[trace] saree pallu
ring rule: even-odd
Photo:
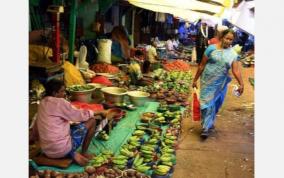
[[[200,93],[201,115],[202,122],[201,122],[203,129],[210,129],[214,124],[216,118],[216,114],[217,114],[224,101],[226,95],[227,89],[227,84],[232,80],[228,75],[229,70],[233,61],[237,59],[237,54],[231,48],[225,49],[216,49],[216,45],[210,45],[205,51],[204,55],[208,57],[208,61],[203,72],[201,76],[200,84],[201,88]]]

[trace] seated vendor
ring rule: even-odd
[[[173,43],[175,39],[174,38],[171,34],[169,38],[166,42],[166,50],[168,58],[174,58],[178,57],[179,52],[175,50],[174,45],[174,43]]]
[[[146,85],[150,85],[154,82],[152,80],[143,76],[143,73],[148,73],[150,70],[150,62],[146,60],[146,61],[143,62],[142,67],[143,70],[141,70],[141,67],[137,61],[138,60],[133,59],[130,64],[129,67],[128,73],[130,77],[131,81],[130,83],[135,85],[139,85],[143,86]],[[138,50],[136,50],[134,59],[135,58],[138,58],[143,59],[144,57],[144,55],[142,51]]]
[[[145,58],[144,53],[140,50],[136,50],[134,56],[134,61],[135,61],[139,64],[142,69],[142,73],[148,73],[150,70],[150,62],[149,60],[145,60]]]
[[[65,90],[64,81],[53,79],[48,81],[45,88],[46,94],[44,98],[42,99],[38,108],[38,111],[35,123],[32,129],[33,133],[30,138],[30,141],[35,140],[38,136],[40,145],[42,151],[47,157],[52,158],[61,158],[68,157],[72,158],[75,162],[82,166],[86,165],[88,162],[90,157],[87,153],[88,147],[94,135],[97,121],[97,119],[101,119],[106,116],[106,111],[94,112],[90,110],[86,110],[76,109],[71,103],[64,99],[65,97]],[[81,153],[75,151],[82,145],[82,149]],[[70,121],[77,123],[78,124],[70,125]]]
[[[158,58],[156,49],[157,45],[157,44],[154,40],[150,42],[152,43],[151,44],[148,50],[147,51],[147,56],[148,60],[151,64],[154,63],[158,62]]]

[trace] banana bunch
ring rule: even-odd
[[[133,134],[135,136],[139,136],[137,137],[141,136],[140,137],[144,135],[145,133],[145,131],[141,130],[135,130]]]
[[[142,164],[134,168],[139,172],[144,173],[145,173],[152,168],[149,166],[146,165],[148,164]]]
[[[180,121],[178,118],[176,118],[172,120],[171,119],[170,124],[174,125],[178,125]]]
[[[140,141],[139,143],[140,138],[136,135],[132,136],[131,136],[128,141],[129,144],[130,145],[128,146],[132,148],[129,148],[131,150],[139,146],[140,146]]]
[[[177,137],[173,135],[165,135],[165,138],[170,140],[174,140],[172,141],[177,140]]]
[[[129,151],[127,148],[122,148],[120,151],[121,154],[127,157],[133,157],[134,156],[134,152]]]
[[[103,149],[102,154],[108,156],[112,156],[113,154],[114,153],[110,150],[104,150]]]
[[[161,165],[164,165],[172,167],[173,166],[173,162],[169,161],[165,162],[165,161],[160,162],[163,164]]]
[[[163,124],[167,122],[166,121],[165,117],[161,116],[162,117],[157,117],[154,121],[157,123]]]
[[[154,152],[155,149],[154,146],[150,145],[142,145],[140,149],[140,151],[144,151],[143,150]]]
[[[164,147],[163,149],[162,147],[162,151],[163,155],[165,153],[171,154],[174,153],[175,150],[169,147]]]
[[[162,162],[171,162],[172,160],[172,155],[165,154],[163,155],[159,158]]]
[[[152,145],[146,144],[142,146],[141,145],[140,152],[142,153],[144,160],[144,162],[147,162],[145,163],[149,162],[153,161],[153,160],[155,153],[155,149],[156,145]]]
[[[127,157],[123,155],[118,155],[112,158],[112,162],[114,165],[114,167],[116,167],[120,169],[124,169],[126,166],[128,157]]]
[[[159,166],[155,166],[154,169],[154,174],[159,175],[166,175],[169,171],[171,168],[170,166],[162,165],[157,165]]]
[[[164,143],[167,145],[174,145],[176,142],[173,140],[166,138],[165,137]]]
[[[139,125],[135,127],[139,130],[143,130],[143,131],[147,129],[146,127]]]
[[[90,164],[94,167],[99,167],[103,164],[107,163],[108,161],[108,159],[105,155],[101,154],[93,158],[90,162]]]
[[[157,138],[150,138],[147,143],[152,145],[157,144],[158,140]]]
[[[162,153],[162,156],[158,159],[163,163],[161,164],[171,166],[176,163],[176,159],[175,155],[168,153]]]
[[[135,168],[143,164],[144,158],[139,155],[141,154],[137,154],[135,157],[134,162],[133,160],[133,165]]]
[[[161,133],[159,131],[155,130],[152,132],[151,138],[155,138],[159,139],[161,137]]]
[[[129,146],[131,146],[135,148],[136,147],[140,146],[140,142],[138,141],[131,141],[130,143],[129,141]]]
[[[140,138],[136,136],[132,136],[127,140],[132,141],[139,141]]]

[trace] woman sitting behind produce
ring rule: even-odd
[[[77,163],[82,166],[87,164],[90,156],[86,153],[91,140],[95,132],[96,123],[96,119],[101,119],[102,116],[105,116],[106,111],[94,112],[90,110],[85,110],[77,109],[71,105],[71,103],[64,99],[65,97],[65,87],[63,81],[54,79],[47,82],[45,89],[46,89],[46,95],[41,101],[39,106],[37,115],[33,129],[33,133],[31,137],[30,136],[30,141],[35,141],[38,136],[40,145],[43,152],[47,157],[52,158],[57,158],[70,157]],[[82,149],[81,153],[75,151],[82,145]],[[81,122],[75,125],[70,125],[70,121],[75,122]]]
[[[135,58],[139,58],[139,62],[140,60],[144,60],[144,55],[142,51],[138,50],[136,50],[135,54],[134,59],[130,61],[129,69],[128,72],[131,80],[131,84],[138,85],[150,85],[153,83],[150,79],[143,77],[143,73],[148,73],[150,69],[150,62],[148,61],[144,61],[142,65],[142,69],[141,71],[141,67]]]
[[[166,42],[166,49],[168,58],[177,58],[179,53],[179,52],[175,50],[173,42],[174,40],[174,38],[171,34],[169,38]]]
[[[150,63],[154,63],[158,62],[158,58],[156,49],[157,45],[157,42],[153,40],[152,39],[151,44],[148,50],[147,51],[147,56],[148,60]]]
[[[150,61],[146,60],[145,59],[144,53],[140,50],[136,50],[134,56],[134,60],[139,64],[142,69],[142,73],[148,73],[150,69]]]
[[[112,43],[111,51],[112,53],[112,62],[124,62],[128,60],[130,56],[130,43],[131,43],[129,39],[126,31],[123,26],[115,26],[112,31],[111,33]]]

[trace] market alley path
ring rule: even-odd
[[[182,125],[182,132],[177,153],[177,164],[175,167],[173,178],[254,178],[254,88],[248,83],[248,77],[254,77],[254,68],[243,68],[242,73],[245,86],[245,90],[241,98],[233,96],[232,91],[233,85],[237,83],[235,79],[228,85],[228,92],[223,106],[217,116],[217,120],[215,125],[216,129],[212,136],[205,141],[201,141],[199,136],[201,128],[199,123],[192,122],[191,118],[189,119],[184,119]],[[193,75],[195,75],[196,67],[193,67]]]

